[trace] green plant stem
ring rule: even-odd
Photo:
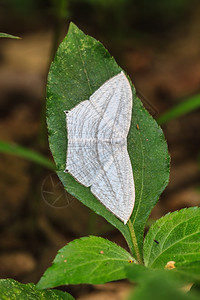
[[[143,264],[142,260],[138,246],[136,237],[133,225],[130,219],[129,220],[127,223],[131,236],[132,244],[133,242],[133,247],[135,251],[136,256],[136,260],[137,260],[139,264]]]

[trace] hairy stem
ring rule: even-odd
[[[136,260],[137,260],[139,264],[143,264],[143,263],[140,253],[138,246],[138,245],[134,229],[133,225],[130,219],[129,220],[127,223],[130,233],[132,242],[133,243],[133,247],[135,251],[136,256]]]

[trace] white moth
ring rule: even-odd
[[[130,217],[134,206],[135,194],[134,182],[131,164],[127,149],[127,137],[130,126],[132,109],[132,93],[130,84],[123,72],[122,72],[107,81],[95,92],[91,95],[89,99],[82,102],[69,111],[65,111],[66,115],[68,138],[67,159],[65,172],[70,173],[75,179],[86,187],[90,187],[91,191],[102,204],[116,216],[126,224]]]

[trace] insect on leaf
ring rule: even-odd
[[[133,176],[131,164],[127,149],[127,137],[130,125],[132,108],[132,94],[131,87],[125,75],[121,72],[102,85],[89,99],[82,102],[76,106],[70,111],[66,111],[68,136],[67,159],[66,172],[74,176],[74,178],[87,187],[91,187],[91,191],[101,202],[105,207],[126,224],[132,212],[135,199],[135,193]]]
[[[66,166],[67,141],[66,118],[64,111],[68,111],[72,109],[81,102],[90,98],[104,83],[120,73],[122,70],[101,43],[91,37],[86,35],[73,24],[71,23],[67,36],[60,45],[50,69],[48,77],[47,94],[47,119],[49,134],[49,143],[57,168],[58,175],[66,190],[87,206],[103,217],[114,226],[120,230],[126,239],[130,248],[134,252],[132,243],[131,234],[128,227],[99,201],[91,192],[90,188],[82,185],[72,176],[68,173],[64,173]],[[141,102],[137,97],[133,86],[129,80],[132,90],[132,99],[133,97],[131,123],[127,139],[127,148],[131,163],[135,185],[135,203],[131,219],[135,232],[140,251],[142,251],[143,235],[145,223],[153,207],[156,203],[160,194],[168,183],[169,173],[169,158],[166,143],[161,129],[154,120],[144,108]]]

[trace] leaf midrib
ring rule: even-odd
[[[89,77],[87,71],[83,58],[81,52],[78,41],[76,37],[76,33],[75,35],[73,30],[72,33],[72,34],[74,38],[75,42],[77,46],[78,51],[82,65],[83,65],[83,69],[86,77],[87,82],[90,92],[91,95],[92,93],[92,89],[90,83]]]

